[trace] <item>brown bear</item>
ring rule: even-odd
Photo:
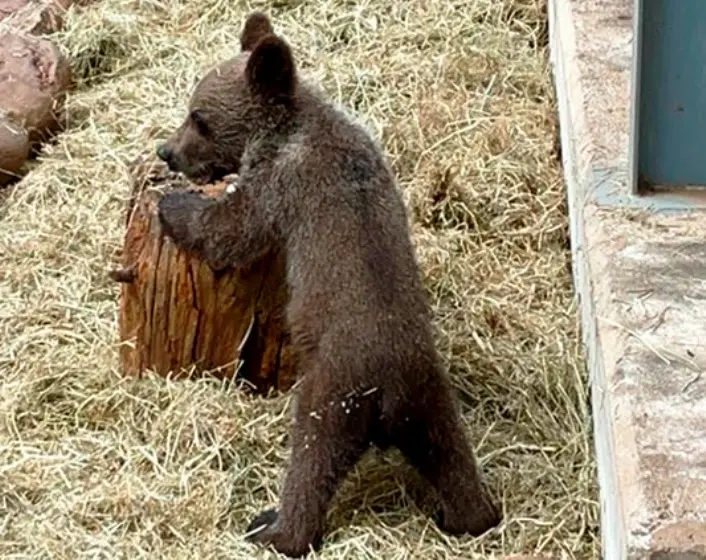
[[[433,341],[430,312],[409,231],[405,206],[388,163],[370,134],[298,77],[289,45],[275,34],[266,15],[255,12],[248,17],[241,36],[241,54],[208,72],[195,88],[186,120],[157,154],[172,167],[196,181],[208,182],[237,171],[236,189],[219,199],[207,199],[192,191],[175,191],[162,197],[158,216],[166,234],[179,246],[201,255],[215,270],[248,265],[275,246],[286,251],[288,294],[287,320],[301,376],[296,395],[291,430],[291,453],[278,510],[265,511],[249,525],[250,540],[273,545],[276,550],[294,558],[320,546],[328,506],[339,484],[371,444],[383,449],[395,445],[437,491],[441,507],[436,522],[446,533],[478,535],[497,525],[502,518],[484,489],[475,457],[467,440],[444,368]]]

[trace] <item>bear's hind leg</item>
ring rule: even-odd
[[[309,397],[316,391],[307,381],[315,380],[316,376],[303,379],[300,389],[301,400],[296,407],[295,419],[291,430],[292,451],[285,478],[278,511],[272,510],[265,511],[252,521],[246,532],[250,533],[261,527],[249,540],[271,545],[279,552],[291,557],[299,557],[319,548],[329,504],[342,480],[368,447],[368,436],[367,431],[369,411],[367,406],[358,406],[343,399],[328,400],[324,402],[317,402]]]
[[[477,536],[498,525],[502,518],[483,486],[477,462],[464,433],[451,396],[442,394],[431,400],[433,404],[427,403],[422,413],[416,418],[411,417],[404,427],[394,434],[394,443],[406,458],[435,489],[441,502],[441,509],[436,520],[440,529],[452,535],[468,534]]]

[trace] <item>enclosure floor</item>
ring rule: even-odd
[[[333,503],[320,559],[491,559],[519,553],[580,560],[598,558],[598,499],[588,394],[571,275],[567,207],[558,153],[556,107],[548,60],[546,3],[538,0],[279,1],[273,3],[224,0],[96,0],[73,12],[56,40],[73,61],[77,85],[68,102],[69,128],[42,152],[29,174],[3,198],[0,220],[0,557],[105,558],[270,558],[273,554],[243,541],[244,529],[256,514],[276,504],[288,455],[289,395],[251,399],[236,386],[205,380],[124,379],[118,374],[117,323],[118,286],[108,278],[124,235],[124,208],[131,190],[127,164],[143,151],[151,151],[184,119],[190,89],[208,67],[238,52],[240,28],[250,8],[268,9],[278,31],[291,42],[302,77],[318,81],[331,97],[356,111],[385,149],[407,202],[415,245],[433,308],[437,340],[462,406],[463,417],[495,500],[503,506],[504,524],[480,538],[449,538],[429,520],[420,482],[396,454],[372,452],[347,479]]]
[[[550,5],[550,43],[560,108],[563,158],[570,203],[574,272],[579,295],[590,371],[602,514],[603,556],[604,560],[643,559],[706,559],[706,379],[701,378],[706,364],[706,220],[703,210],[687,211],[701,206],[699,197],[661,195],[639,200],[630,196],[627,177],[633,2],[625,0],[551,0]]]

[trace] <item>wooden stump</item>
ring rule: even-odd
[[[162,375],[170,373],[177,378],[192,366],[197,373],[207,372],[220,378],[242,378],[252,384],[257,392],[265,394],[271,387],[285,392],[295,381],[294,366],[284,322],[284,308],[287,299],[283,254],[274,252],[247,269],[233,269],[217,274],[196,256],[178,249],[170,239],[163,236],[156,209],[163,188],[195,188],[182,180],[178,179],[157,162],[138,160],[133,168],[135,177],[132,197],[128,206],[127,226],[120,268],[111,272],[111,277],[121,283],[119,314],[120,338],[122,342],[120,355],[123,374],[140,375],[148,369]],[[226,189],[227,181],[198,189],[206,196],[218,196]]]

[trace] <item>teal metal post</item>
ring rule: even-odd
[[[706,0],[635,0],[631,119],[630,158],[629,164],[632,193],[639,194],[650,188],[674,189],[683,187],[706,188]]]

